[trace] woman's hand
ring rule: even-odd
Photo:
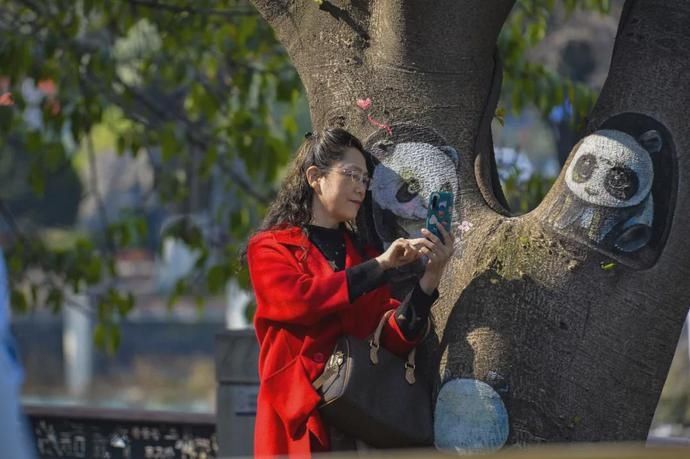
[[[393,242],[383,254],[379,255],[376,259],[384,270],[397,268],[417,260],[421,256],[417,248],[422,238],[413,240],[400,238]]]
[[[425,228],[421,230],[426,239],[421,239],[421,247],[418,246],[419,253],[427,256],[428,260],[425,268],[425,272],[419,282],[420,286],[425,293],[431,295],[438,286],[440,282],[443,272],[447,264],[454,252],[454,238],[445,228],[442,224],[436,224],[436,226],[443,237],[443,242],[434,234],[429,231]]]

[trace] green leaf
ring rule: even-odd
[[[221,292],[224,288],[228,280],[228,273],[226,267],[221,265],[215,265],[208,270],[207,275],[207,284],[209,291],[213,294],[217,294]]]
[[[506,112],[504,107],[497,107],[495,111],[495,115],[494,116],[501,126],[504,126]]]
[[[179,299],[188,289],[188,282],[183,278],[177,280],[174,287],[173,291],[170,295],[168,299],[167,306],[168,310],[171,310],[174,305]]]
[[[32,164],[29,174],[28,180],[32,190],[37,196],[42,196],[45,190],[45,179],[44,172],[39,164]]]
[[[101,279],[102,268],[102,264],[100,259],[96,257],[90,257],[84,266],[85,279],[87,283],[92,284],[98,283]]]
[[[45,301],[51,312],[55,314],[60,311],[64,303],[64,295],[62,290],[58,287],[52,287],[49,291]]]
[[[99,349],[105,349],[107,340],[106,334],[107,335],[106,325],[102,323],[97,323],[94,328],[93,334],[93,338],[96,345]]]
[[[126,141],[124,137],[120,136],[117,139],[117,150],[116,150],[118,155],[121,156],[125,153],[126,149]]]
[[[15,288],[12,288],[10,298],[11,308],[12,310],[20,313],[24,313],[28,311],[28,303],[25,294],[21,291]]]
[[[294,117],[290,115],[287,115],[283,117],[283,127],[286,132],[293,135],[297,134],[299,128],[297,122],[294,118]]]
[[[172,129],[166,129],[161,133],[160,140],[160,144],[162,156],[164,161],[170,161],[176,156],[180,154],[180,146]]]

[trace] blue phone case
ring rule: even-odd
[[[450,233],[451,229],[452,213],[454,204],[453,201],[453,196],[451,192],[435,192],[430,195],[426,223],[426,228],[442,240],[444,239],[434,224],[437,222],[443,224],[444,228]]]

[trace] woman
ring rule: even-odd
[[[317,409],[320,397],[311,384],[321,373],[338,337],[344,334],[365,338],[373,332],[385,311],[398,308],[384,329],[382,344],[389,350],[403,356],[421,339],[443,270],[453,251],[453,237],[441,228],[445,244],[429,231],[423,230],[425,238],[397,240],[381,255],[369,246],[360,250],[353,223],[365,198],[371,174],[361,142],[345,130],[335,128],[308,136],[298,152],[291,168],[259,231],[248,242],[247,258],[257,306],[254,323],[260,345],[259,364],[260,385],[255,428],[255,454],[259,456],[292,454],[307,455],[339,448],[334,440],[343,438],[320,419]],[[425,271],[418,284],[402,303],[392,298],[385,282],[385,272],[416,260],[424,254],[427,258]]]

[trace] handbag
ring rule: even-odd
[[[351,436],[377,448],[395,448],[433,445],[431,395],[430,384],[415,372],[415,349],[411,350],[405,361],[380,346],[380,337],[385,323],[394,311],[390,310],[384,314],[372,336],[367,341],[346,334],[339,339],[322,373],[312,384],[322,397],[322,401],[318,408],[323,420],[328,424]],[[428,323],[427,334],[430,327]]]

